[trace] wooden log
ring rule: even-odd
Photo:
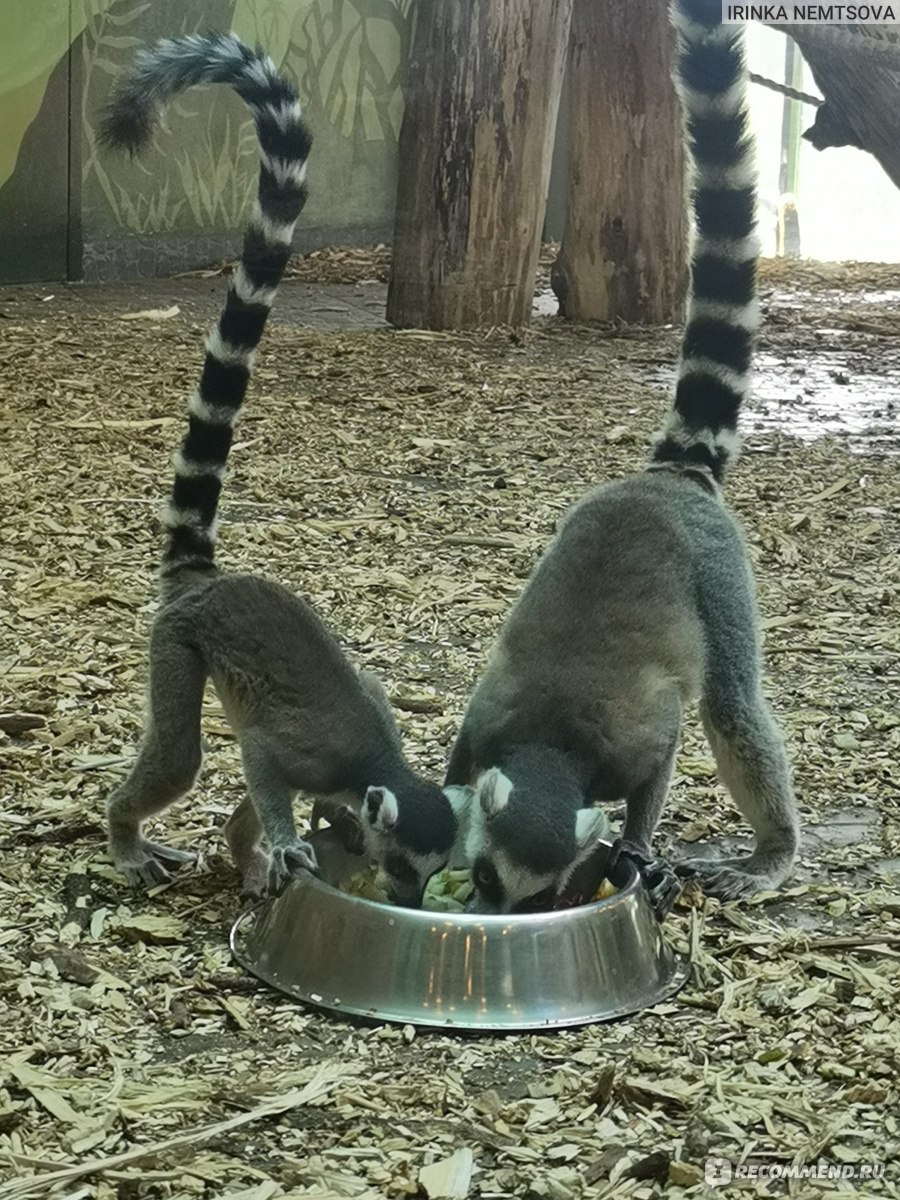
[[[444,329],[527,324],[530,318],[553,144],[573,0],[420,0],[399,146],[400,172],[386,318],[395,326]]]
[[[900,41],[894,26],[823,26],[777,25],[797,43],[826,102],[816,112],[813,126],[802,135],[818,150],[834,146],[852,146],[871,153],[896,185],[900,188],[900,143],[897,113],[900,106]]]
[[[666,4],[656,0],[575,0],[565,90],[571,121],[571,159],[565,233],[551,279],[563,316],[579,321],[676,322],[682,320],[687,283],[685,190],[680,110],[671,76],[674,60],[674,36],[669,26]]]

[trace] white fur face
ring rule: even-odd
[[[474,798],[470,806],[466,846],[466,856],[471,867],[474,892],[474,910],[483,913],[511,913],[527,908],[549,908],[554,898],[561,892],[573,870],[586,855],[592,852],[598,839],[608,832],[608,819],[600,809],[582,809],[576,813],[574,835],[576,854],[561,870],[555,865],[544,872],[526,866],[510,855],[495,824],[496,818],[507,809],[513,789],[512,781],[496,767],[481,775],[476,785]],[[536,839],[543,835],[537,826],[534,833]],[[527,809],[521,817],[527,819]]]
[[[548,906],[558,893],[561,883],[557,872],[537,873],[517,863],[500,847],[495,845],[477,856],[472,865],[472,877],[475,887],[473,908],[475,912],[508,914],[521,910],[528,900],[540,906],[545,898]]]
[[[364,799],[360,816],[365,848],[371,860],[377,863],[386,877],[391,901],[403,907],[420,908],[425,887],[432,875],[445,867],[451,856],[452,846],[444,852],[420,852],[404,843],[398,835],[399,805],[396,795],[387,787],[369,787]],[[455,812],[461,812],[468,801],[469,789],[446,789],[444,793]]]

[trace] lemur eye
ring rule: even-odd
[[[487,859],[478,859],[474,865],[472,875],[473,882],[479,890],[489,893],[499,891],[499,880],[496,869]]]

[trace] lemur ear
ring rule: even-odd
[[[461,818],[467,811],[475,793],[473,788],[463,785],[449,785],[443,788],[443,793],[450,803],[452,809],[457,818]]]
[[[598,841],[607,839],[610,827],[606,812],[598,808],[580,809],[576,816],[575,838],[577,847],[575,856],[565,875],[560,891],[563,890],[575,871],[596,852]]]
[[[390,789],[382,787],[369,787],[366,793],[364,801],[364,812],[366,820],[371,827],[383,832],[392,828],[398,820],[398,806],[396,797]]]
[[[483,813],[488,819],[500,814],[507,806],[513,789],[512,781],[498,768],[491,768],[481,776],[476,785],[476,789]]]
[[[588,847],[593,848],[593,844],[599,839],[605,838],[609,831],[609,821],[606,812],[599,808],[585,808],[578,811],[576,818],[575,837],[577,845],[581,849]]]

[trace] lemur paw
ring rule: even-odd
[[[115,866],[125,877],[131,887],[153,888],[170,882],[172,877],[165,864],[175,866],[195,861],[195,855],[143,839],[141,839],[133,852],[126,856],[118,854],[113,855]]]
[[[129,885],[133,888],[142,888],[149,889],[170,882],[172,877],[163,865],[155,858],[148,858],[145,862],[126,865],[118,865],[117,869],[124,875]]]
[[[165,862],[176,864],[192,863],[196,861],[196,854],[180,850],[150,841],[145,841],[144,846],[154,857]]]
[[[275,895],[280,892],[289,879],[304,872],[317,872],[318,866],[314,850],[307,842],[299,840],[290,845],[273,847],[268,854],[267,890],[270,895]]]
[[[345,805],[331,817],[331,825],[340,841],[342,846],[347,853],[355,855],[363,855],[365,847],[363,828],[359,815],[350,805]]]
[[[637,867],[657,919],[661,922],[668,915],[683,889],[683,884],[674,867],[662,858],[653,858],[640,848],[620,838],[614,845],[611,855],[610,870],[620,857],[627,857]]]
[[[317,832],[323,819],[327,820],[344,849],[350,854],[361,855],[364,851],[363,831],[358,811],[348,803],[337,803],[332,799],[317,799],[313,805],[310,821],[310,829],[312,833]]]
[[[656,917],[661,921],[667,916],[682,893],[683,884],[672,866],[664,860],[657,859],[648,864],[642,873]]]
[[[679,876],[698,879],[705,894],[723,901],[745,899],[774,886],[775,882],[766,871],[747,870],[750,856],[744,858],[724,859],[690,859],[676,865]]]

